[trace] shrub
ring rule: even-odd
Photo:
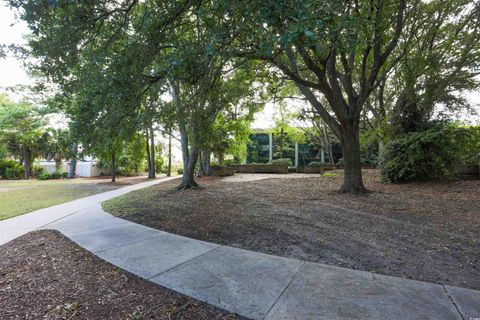
[[[289,158],[278,158],[280,159],[275,159],[270,162],[271,165],[281,165],[292,166],[292,160]]]
[[[36,179],[41,180],[49,180],[50,178],[50,174],[46,173],[42,173],[36,177],[38,178]]]
[[[52,172],[50,175],[50,179],[60,179],[62,178],[62,174],[59,172],[55,171],[56,172]]]
[[[37,177],[43,173],[44,169],[44,168],[40,166],[34,165],[32,169],[32,175],[33,177]]]
[[[37,178],[39,180],[43,180],[60,179],[65,178],[69,175],[68,174],[67,172],[61,172],[63,173],[57,172],[50,173],[52,174],[44,173],[40,174]]]
[[[181,167],[177,169],[177,172],[179,175],[183,174],[183,168]]]
[[[24,177],[24,171],[23,166],[18,165],[18,166],[6,168],[5,171],[5,178],[11,180],[16,179],[20,179]]]
[[[13,160],[0,160],[0,177],[6,179],[19,179],[23,177],[24,175],[24,166]]]
[[[386,144],[385,148],[380,160],[380,168],[383,181],[391,182],[405,182],[417,180],[446,179],[451,179],[455,177],[455,165],[461,162],[465,149],[462,141],[465,141],[463,130],[459,130],[455,125],[447,123],[433,123],[427,130],[420,132],[412,132],[401,135]]]

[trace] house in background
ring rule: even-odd
[[[324,162],[328,161],[327,157],[323,149],[308,141],[305,143],[298,143],[289,140],[287,135],[283,136],[282,139],[275,137],[275,134],[262,130],[257,129],[249,138],[250,141],[247,145],[247,152],[246,163],[267,163],[279,158],[290,158],[295,167],[304,166],[312,162]],[[332,143],[332,150],[334,162],[337,162],[343,156],[341,146],[339,143]]]

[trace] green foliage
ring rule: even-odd
[[[155,158],[155,172],[157,173],[161,173],[165,172],[166,168],[165,167],[165,159],[161,156],[160,155]]]
[[[387,143],[384,153],[381,157],[380,165],[382,180],[389,182],[406,182],[418,180],[443,179],[451,179],[455,177],[455,166],[467,160],[473,160],[475,153],[480,152],[480,136],[478,132],[478,127],[469,129],[449,123],[432,123],[427,130],[419,132],[412,132],[401,135]]]
[[[49,180],[50,178],[50,174],[46,173],[42,173],[36,177],[38,178],[36,179],[41,180]]]
[[[66,179],[68,175],[68,173],[66,172],[61,172],[63,173],[57,172],[55,171],[50,174],[48,173],[42,173],[36,178],[39,180],[48,180],[63,179],[61,178]]]
[[[6,146],[9,154],[14,157],[29,161],[30,165],[38,154],[39,150],[38,146],[41,138],[42,129],[46,123],[38,109],[28,102],[21,102],[17,103],[13,102],[5,95],[0,95],[0,143]]]
[[[269,164],[274,165],[281,165],[292,166],[292,160],[289,158],[278,158],[280,159],[275,159],[270,162]]]
[[[18,179],[23,178],[24,174],[24,167],[17,162],[18,161],[10,160],[0,160],[0,178],[7,179]]]
[[[37,177],[42,174],[44,170],[43,167],[35,165],[32,168],[32,175],[33,177]]]

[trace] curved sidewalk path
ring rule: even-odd
[[[480,319],[480,291],[416,281],[274,256],[196,240],[164,232],[114,217],[102,210],[101,202],[120,195],[172,179],[167,178],[130,186],[61,204],[0,222],[0,245],[35,229],[56,229],[80,245],[110,263],[163,286],[238,314],[255,319],[460,319],[467,320]]]

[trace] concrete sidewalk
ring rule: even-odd
[[[172,177],[168,178],[162,178],[132,185],[124,187],[114,190],[97,194],[38,210],[12,218],[6,220],[0,221],[0,245],[31,231],[68,216],[83,209],[130,192],[136,190],[174,179],[179,177]]]
[[[132,186],[86,198],[86,203],[76,200],[64,205],[63,210],[71,213],[60,215],[58,206],[41,210],[49,218],[43,220],[33,214],[29,214],[30,218],[19,220],[24,216],[0,222],[0,233],[16,225],[15,219],[27,226],[28,231],[39,227],[55,229],[103,259],[121,268],[161,285],[235,313],[255,319],[474,319],[480,317],[480,291],[409,280],[269,255],[196,240],[160,231],[111,216],[102,210],[100,202],[136,189],[163,181],[154,182]],[[53,219],[46,225],[45,220]]]

